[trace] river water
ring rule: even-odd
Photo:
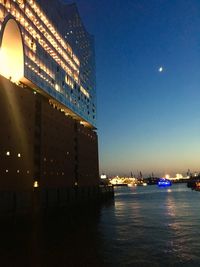
[[[157,186],[137,187],[130,188],[126,187],[116,188],[115,193],[115,200],[103,205],[96,207],[92,206],[85,209],[79,209],[74,213],[68,212],[60,214],[55,213],[32,223],[24,223],[14,225],[10,225],[4,229],[1,228],[0,257],[0,266],[32,266],[36,267],[63,266],[97,266],[101,267],[106,266],[139,266],[200,266],[200,192],[192,191],[186,187],[186,184],[177,184],[167,188],[158,188]]]
[[[104,239],[109,245],[105,250],[105,258],[107,263],[116,266],[200,266],[200,193],[187,188],[185,184],[179,184],[166,188],[160,188],[154,186],[131,188],[120,188],[116,189],[115,206],[108,208],[103,208],[102,213],[100,227]]]

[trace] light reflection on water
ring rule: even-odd
[[[152,267],[161,266],[200,266],[200,214],[199,210],[200,202],[200,193],[192,191],[187,188],[185,184],[181,184],[166,188],[159,188],[155,186],[140,187],[134,188],[116,188],[115,201],[107,204],[84,209],[77,209],[75,213],[67,212],[64,214],[55,214],[36,221],[32,224],[26,224],[4,228],[1,227],[1,235],[0,250],[1,266],[23,266],[38,267],[65,266],[96,267],[112,266],[116,267],[135,266],[148,266]]]
[[[183,266],[200,266],[200,215],[199,211],[200,201],[200,193],[194,192],[187,188],[185,184],[174,185],[170,188],[159,188],[155,186],[133,188],[116,188],[115,209],[110,212],[115,214],[115,219],[110,220],[106,218],[112,226],[112,230],[108,236],[104,236],[105,239],[110,239],[110,249],[106,256],[107,263],[111,266]],[[106,226],[104,222],[104,211],[102,210],[101,225],[103,233]],[[112,259],[112,255],[116,255]]]

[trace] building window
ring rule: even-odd
[[[10,156],[10,151],[7,151],[6,154],[6,156]]]
[[[33,187],[36,188],[40,187],[39,186],[39,185],[38,181],[34,181]]]

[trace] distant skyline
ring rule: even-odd
[[[131,172],[136,173],[141,170],[144,175],[152,173],[160,175],[167,173],[174,174],[178,172],[186,172],[188,168],[193,171],[200,171],[200,44],[200,18],[199,14],[200,0],[176,0],[172,1],[166,0],[108,0],[76,0],[83,21],[88,31],[95,36],[96,48],[97,100],[99,147],[100,173],[104,172],[108,175],[130,175]],[[73,1],[65,1],[69,4]],[[163,70],[159,71],[162,66]]]

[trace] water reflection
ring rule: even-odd
[[[57,212],[49,213],[44,216],[40,216],[33,222],[19,221],[15,224],[11,223],[3,228],[3,232],[1,226],[1,235],[0,250],[1,266],[29,266],[33,267],[54,266],[104,266],[102,255],[100,253],[103,249],[102,237],[99,231],[99,226],[102,209],[108,209],[109,205],[105,206],[88,206],[85,208],[77,208],[77,211]],[[112,202],[109,206],[113,206]]]
[[[1,237],[0,248],[1,266],[28,266],[32,267],[55,266],[112,266],[116,267],[133,266],[200,266],[200,257],[199,253],[200,249],[200,219],[199,206],[200,194],[190,191],[183,185],[174,185],[169,189],[160,189],[154,186],[151,186],[134,190],[127,188],[116,189],[115,203],[110,203],[106,205],[95,207],[88,206],[84,209],[77,208],[77,212],[53,213],[38,219],[33,224],[27,223],[23,223],[16,225],[7,225],[1,228]]]
[[[176,206],[175,201],[172,194],[168,194],[170,195],[167,195],[166,202],[166,211],[168,212],[166,212],[168,216],[173,217],[177,216],[176,215]],[[171,191],[168,191],[172,189],[169,189],[169,190],[166,191],[169,193],[171,193]]]
[[[114,213],[115,213],[115,223],[110,215],[110,220],[112,225],[111,236],[103,237],[109,241],[109,251],[105,256],[106,263],[110,266],[182,266],[183,263],[186,266],[200,266],[200,258],[198,254],[200,243],[195,233],[199,228],[197,222],[200,227],[200,217],[197,211],[197,207],[193,205],[198,199],[197,195],[192,195],[185,185],[175,185],[170,188],[161,189],[154,186],[146,188],[138,188],[134,190],[122,188],[117,189],[115,201],[116,201]],[[102,230],[103,233],[107,226],[105,224]],[[113,258],[111,255],[115,255]],[[107,219],[109,222],[109,217]]]

